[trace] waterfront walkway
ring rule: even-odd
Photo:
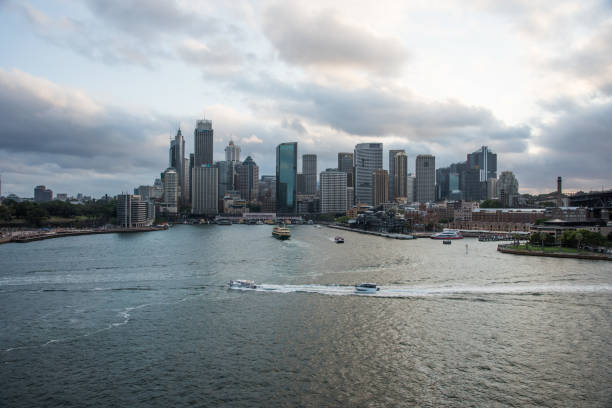
[[[128,228],[118,228],[98,229],[55,229],[47,231],[42,231],[38,230],[32,231],[20,231],[11,233],[0,237],[0,244],[12,242],[19,243],[25,243],[42,240],[72,236],[98,234],[121,233],[125,233],[146,232],[164,230],[168,227],[150,227]]]

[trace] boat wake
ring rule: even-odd
[[[465,285],[439,286],[379,286],[380,290],[375,293],[356,293],[354,285],[288,285],[258,284],[256,289],[244,288],[240,290],[274,293],[311,293],[327,295],[407,298],[437,296],[462,295],[493,295],[497,294],[522,295],[593,293],[612,294],[612,285],[555,285],[551,284],[531,285],[504,285],[494,284],[478,286]]]

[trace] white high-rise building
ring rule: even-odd
[[[179,182],[178,175],[177,171],[173,168],[168,168],[164,173],[163,185],[164,189],[163,206],[168,214],[178,214],[178,198]]]
[[[192,194],[192,214],[201,215],[213,216],[218,214],[218,168],[208,165],[206,165],[193,167]]]
[[[228,145],[225,149],[225,161],[231,162],[233,161],[237,162],[240,161],[240,154],[241,150],[240,146],[235,145],[233,141],[231,139]]]
[[[321,206],[321,213],[342,213],[347,211],[347,173],[333,169],[329,169],[320,173]]]
[[[435,201],[435,157],[432,155],[426,154],[428,155],[418,155],[416,159],[416,201],[423,203]]]
[[[412,175],[410,173],[407,175],[406,192],[407,192],[406,199],[408,203],[411,203],[415,201],[416,195],[416,177]]]
[[[373,197],[372,174],[374,170],[382,169],[383,165],[382,155],[383,153],[383,147],[382,143],[362,143],[355,146],[354,154],[355,176],[355,202],[372,205],[373,201]]]

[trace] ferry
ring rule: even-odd
[[[282,240],[286,240],[290,238],[291,234],[290,230],[284,226],[278,226],[273,228],[272,235],[276,238]]]
[[[359,283],[361,284],[355,286],[355,291],[358,293],[376,293],[380,288],[377,287],[376,283]]]
[[[342,237],[338,235],[334,239],[335,243],[344,243],[344,241],[343,237]]]
[[[250,280],[230,280],[229,283],[229,288],[242,289],[255,289],[258,287],[257,286],[254,281]]]
[[[463,239],[463,236],[456,230],[452,230],[446,229],[442,232],[434,234],[430,237],[431,239],[444,240]]]

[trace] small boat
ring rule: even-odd
[[[376,284],[377,283],[359,283],[361,284],[355,286],[355,291],[358,293],[376,293],[379,289]]]
[[[229,288],[238,289],[255,289],[258,287],[257,286],[253,280],[230,280],[229,283]]]
[[[216,220],[216,224],[221,225],[232,225],[232,221],[230,219],[224,218],[220,218]]]
[[[336,236],[334,239],[335,243],[344,243],[344,241],[343,237],[340,236]]]
[[[443,242],[443,244],[452,244],[452,241],[449,239],[444,239]]]
[[[291,234],[290,230],[284,226],[278,226],[273,228],[272,235],[276,238],[282,240],[286,240],[290,238]]]
[[[431,239],[444,240],[463,239],[463,236],[456,230],[452,230],[446,229],[442,232],[434,234],[430,237]]]

